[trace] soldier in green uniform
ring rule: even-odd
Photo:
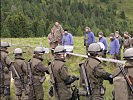
[[[114,73],[113,78],[114,76],[113,82],[114,80],[114,86],[115,96],[115,100],[133,100],[133,92],[131,92],[131,91],[127,83],[127,82],[124,77],[120,69],[121,68],[117,68]],[[124,64],[124,69],[128,77],[130,76],[130,79],[133,85],[133,48],[128,48],[130,49],[126,49],[126,51],[124,53],[124,57],[126,61],[125,66]]]
[[[0,99],[2,100],[7,99],[5,100],[10,100],[10,88],[11,74],[10,68],[11,62],[11,60],[8,54],[7,47],[11,47],[10,46],[7,42],[1,42],[0,49],[1,58],[0,59],[1,66],[0,70],[1,68],[0,73]]]
[[[88,53],[90,53],[90,55],[88,55],[88,58],[80,64],[80,74],[81,80],[80,78],[80,83],[83,88],[84,91],[86,91],[86,94],[84,94],[83,99],[84,100],[104,100],[103,95],[104,97],[105,92],[105,88],[103,86],[103,81],[106,80],[108,80],[112,85],[113,80],[112,75],[104,70],[101,65],[101,61],[95,57],[99,54],[98,53],[102,51],[100,45],[97,43],[93,43],[91,44],[90,45],[88,49]],[[82,68],[84,68],[84,72],[83,70]],[[89,85],[89,89],[86,88],[88,88]],[[87,79],[87,84],[86,82]],[[89,94],[88,92],[89,90]],[[88,83],[88,86],[87,85]]]
[[[131,38],[128,32],[124,32],[124,41],[123,46],[124,44],[124,51],[129,48],[133,47],[133,38]]]
[[[46,66],[45,67],[43,63],[42,65],[43,59],[43,55],[45,52],[43,47],[36,47],[34,51],[34,54],[30,61],[29,61],[28,65],[29,81],[30,87],[29,91],[30,89],[29,96],[29,100],[43,100],[44,98],[44,92],[43,87],[42,85],[45,80],[45,71],[48,75],[49,74],[48,69]]]
[[[25,60],[22,55],[23,53],[22,49],[20,48],[16,48],[14,51],[14,58],[15,58],[13,62],[12,63],[11,69],[12,71],[12,75],[14,80],[15,88],[16,99],[14,100],[28,100],[28,83],[27,76],[28,78],[27,73],[27,65],[25,61]],[[24,91],[24,97],[23,99],[22,95]]]
[[[66,51],[63,46],[57,46],[54,51],[55,57],[54,55],[54,59],[53,61],[49,63],[49,69],[51,70],[49,70],[52,82],[54,86],[54,96],[56,100],[71,100],[72,98],[72,92],[70,87],[71,83],[72,83],[79,78],[75,76],[71,76],[68,72],[67,66],[63,63],[65,63],[66,53]]]

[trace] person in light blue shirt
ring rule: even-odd
[[[62,39],[62,44],[63,46],[68,45],[73,45],[74,44],[73,37],[71,33],[68,33],[68,30],[66,29],[65,28],[64,33]]]
[[[103,43],[105,48],[102,53],[102,57],[105,58],[106,58],[106,54],[108,46],[107,40],[106,39],[103,34],[103,32],[99,32],[98,34],[99,38],[98,42],[99,42]]]
[[[84,38],[84,46],[86,46],[86,52],[87,54],[88,50],[89,45],[95,42],[95,38],[94,34],[91,30],[90,27],[85,27]]]
[[[118,57],[120,52],[119,49],[120,51],[120,46],[119,41],[116,37],[115,39],[115,35],[116,34],[112,33],[110,35],[110,41],[111,39],[110,46],[109,54],[112,55],[113,60],[114,59],[118,59]]]

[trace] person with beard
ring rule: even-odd
[[[124,46],[124,51],[129,48],[133,47],[133,38],[131,38],[128,32],[124,32],[124,44],[123,42]]]
[[[106,54],[108,46],[107,40],[106,39],[103,34],[103,32],[99,32],[98,34],[99,38],[99,41],[97,42],[102,42],[104,44],[105,48],[102,53],[102,57],[105,58],[106,58]]]
[[[110,45],[110,49],[108,53],[112,56],[112,59],[118,59],[118,57],[120,50],[120,46],[119,41],[116,37],[115,39],[115,35],[116,34],[112,33],[110,35],[110,42],[111,40]]]
[[[115,37],[119,40],[120,48],[119,55],[118,56],[118,60],[121,60],[121,53],[123,42],[123,40],[119,33],[119,31],[116,31],[115,33]]]

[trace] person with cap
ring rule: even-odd
[[[10,64],[11,66],[11,60],[8,54],[8,50],[7,52],[8,47],[10,47],[9,43],[5,42],[1,42],[0,47],[0,55],[1,53],[0,62],[0,99],[2,100],[7,99],[5,100],[10,100],[10,91],[11,77]]]
[[[124,44],[124,51],[129,48],[133,47],[133,38],[131,38],[128,32],[124,32],[124,41],[123,46]]]
[[[131,91],[131,89],[128,84],[127,81],[124,76],[120,68],[119,66],[119,68],[118,68],[115,70],[113,75],[114,79],[113,78],[114,86],[114,95],[115,93],[114,97],[114,100],[133,100],[133,91]],[[129,83],[133,85],[133,48],[129,48],[125,50],[124,54],[124,58],[126,61],[124,65],[122,66],[121,67],[123,67],[124,71],[125,71],[127,76],[131,82],[132,83]]]
[[[112,59],[118,59],[119,58],[120,48],[119,40],[116,38],[115,39],[115,35],[116,34],[112,33],[110,35],[110,42],[111,40],[110,45],[110,49],[108,53],[112,56]]]
[[[34,54],[32,58],[29,60],[28,65],[29,83],[30,87],[29,91],[30,89],[29,94],[29,100],[44,100],[44,92],[43,87],[42,85],[45,80],[45,73],[49,74],[48,69],[42,62],[43,62],[43,55],[45,52],[43,47],[36,47],[34,50]]]
[[[91,30],[90,27],[85,27],[84,38],[84,46],[86,46],[86,53],[87,51],[87,50],[90,44],[95,42],[95,38],[94,34]]]
[[[102,52],[102,57],[105,58],[106,58],[107,48],[108,50],[108,44],[106,39],[103,34],[103,32],[99,32],[98,34],[99,38],[99,41],[97,41],[103,43],[105,48]]]
[[[66,45],[73,45],[73,37],[71,33],[68,33],[68,29],[64,29],[64,32],[62,40],[62,44],[63,46]]]
[[[101,46],[97,43],[92,43],[88,48],[88,58],[86,60],[79,64],[80,68],[80,81],[81,86],[86,93],[81,95],[83,95],[83,100],[104,100],[105,88],[103,86],[103,82],[104,80],[108,80],[111,85],[113,82],[112,74],[109,73],[104,70],[101,64],[101,61],[95,57],[99,56],[98,55],[100,51],[101,52],[102,51]]]
[[[119,33],[119,31],[116,31],[115,33],[115,37],[119,40],[120,50],[119,51],[118,60],[121,60],[121,53],[123,42],[123,40]]]
[[[27,65],[24,58],[23,57],[23,53],[24,53],[21,48],[16,48],[14,51],[14,58],[15,58],[12,63],[11,68],[12,74],[14,81],[15,89],[16,99],[14,100],[23,100],[21,99],[26,100],[28,100],[28,81],[27,76],[28,78],[27,73],[27,68],[28,70]],[[24,97],[23,95],[24,93]]]
[[[78,77],[70,75],[68,71],[68,69],[66,65],[65,66],[66,50],[65,51],[64,46],[57,46],[54,51],[54,60],[51,62],[49,62],[49,71],[51,78],[52,83],[54,86],[54,91],[53,93],[55,94],[53,94],[55,98],[55,100],[73,100],[72,93],[70,85],[76,80],[78,80]]]

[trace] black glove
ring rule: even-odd
[[[79,80],[79,78],[75,76],[70,77],[72,76],[70,76],[64,80],[64,82],[66,85],[70,85],[72,83],[76,80]]]
[[[79,77],[75,76],[73,76],[71,77],[75,80],[79,80]]]
[[[113,76],[111,75],[109,75],[109,79],[108,80],[110,84],[113,84]]]
[[[110,84],[113,84],[113,78],[112,74],[106,73],[106,74],[103,78],[104,80],[108,80]]]

